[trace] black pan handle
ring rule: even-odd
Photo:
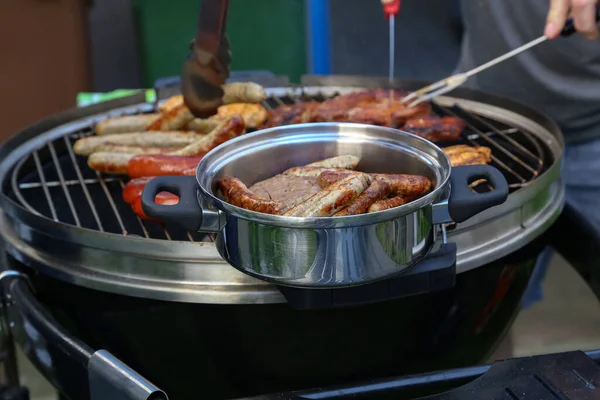
[[[448,202],[448,209],[450,216],[454,222],[460,223],[491,207],[504,203],[508,196],[508,183],[500,171],[494,167],[489,165],[473,165],[452,168],[451,177],[451,191]],[[474,193],[469,186],[471,183],[480,179],[484,179],[494,188],[490,191],[485,193]]]
[[[197,182],[195,177],[191,176],[162,176],[150,180],[145,186],[142,193],[142,209],[147,216],[158,219],[162,221],[177,224],[191,232],[196,232],[200,229],[203,219],[203,211],[198,201],[197,194]],[[156,195],[161,192],[168,192],[179,196],[179,203],[172,205],[162,205],[155,202]]]
[[[569,18],[566,22],[564,27],[560,35],[564,37],[566,37],[570,36],[576,32],[576,29],[574,25],[574,21],[573,18]],[[596,6],[596,10],[595,19],[597,23],[600,22],[600,6]]]

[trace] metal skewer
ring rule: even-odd
[[[395,15],[391,14],[389,18],[389,80],[390,84],[392,83],[394,78],[395,64]]]
[[[400,5],[400,0],[382,0],[382,3],[386,17],[388,18],[389,28],[389,49],[388,53],[389,59],[389,74],[388,72],[390,86],[391,88],[394,79],[395,71],[395,18],[399,11]],[[394,91],[390,90],[389,98],[390,102],[393,101]]]
[[[548,40],[548,38],[544,35],[500,56],[477,67],[467,72],[454,75],[434,83],[405,96],[402,100],[410,108],[448,92],[460,86],[466,82],[468,78],[489,68],[499,63],[511,58]],[[576,32],[573,20],[569,18],[560,34],[565,37],[571,35]],[[600,7],[596,7],[596,21],[600,21]]]

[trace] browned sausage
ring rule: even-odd
[[[400,195],[392,198],[378,201],[371,205],[368,210],[369,213],[381,211],[400,206],[409,202],[410,200],[409,198]]]
[[[338,168],[354,170],[360,162],[360,158],[356,156],[348,155],[343,155],[326,159],[308,164],[306,167]]]
[[[186,125],[186,130],[194,131],[200,133],[208,133],[215,129],[219,124],[219,120],[195,118]]]
[[[185,104],[180,104],[162,115],[150,124],[147,130],[152,131],[170,131],[183,129],[188,123],[194,119],[194,116]]]
[[[431,189],[431,182],[427,177],[418,175],[394,174],[380,174],[374,173],[369,175],[371,175],[373,179],[384,181],[390,185],[391,192],[398,195],[406,195],[415,196],[427,194]],[[318,184],[322,187],[327,187],[355,172],[347,170],[330,170],[328,171],[323,171],[318,177]]]
[[[322,173],[328,171],[336,171],[328,168],[303,166],[305,167],[294,167],[284,171],[282,174],[285,175],[289,175],[299,177],[318,177]],[[349,172],[344,177],[348,176],[348,175],[354,171],[346,170],[340,170]],[[338,180],[342,179],[343,177],[340,177]]]
[[[380,200],[387,198],[391,191],[389,185],[383,181],[373,181],[373,183],[352,202],[346,207],[333,216],[346,216],[366,213],[371,205]]]
[[[228,140],[241,134],[245,131],[244,125],[241,117],[233,116],[222,122],[211,132],[190,145],[175,151],[169,151],[167,155],[195,157],[203,155],[211,149]],[[128,153],[118,152],[94,152],[88,158],[88,163],[89,167],[97,171],[105,173],[123,174],[127,173],[129,161],[137,154],[153,154],[148,152],[152,149],[142,147]],[[159,151],[159,154],[165,154],[164,148]],[[153,174],[146,173],[143,175],[148,176]]]
[[[226,201],[232,205],[253,211],[269,214],[279,214],[283,213],[285,209],[285,205],[279,201],[264,199],[251,192],[239,179],[231,177],[224,177],[218,180],[218,186]]]
[[[240,116],[235,115],[225,119],[212,131],[195,142],[176,151],[170,152],[169,155],[186,156],[195,156],[204,154],[221,144],[229,140],[239,136],[245,133],[245,126],[243,120]]]
[[[374,179],[384,181],[390,185],[391,192],[398,195],[411,196],[423,196],[431,190],[431,182],[427,177],[418,175],[396,174],[371,174]]]
[[[285,216],[302,217],[327,217],[335,214],[355,199],[371,184],[372,180],[367,174],[354,172],[355,173],[316,193],[304,202],[293,207],[284,214]]]
[[[140,154],[145,154],[149,155],[156,154],[166,154],[174,152],[182,148],[181,146],[168,147],[154,146],[141,146],[123,145],[116,143],[104,143],[97,146],[89,155],[96,153],[117,153]]]
[[[79,139],[74,143],[73,148],[74,152],[79,155],[86,156],[99,151],[112,151],[106,149],[112,146],[123,146],[124,148],[131,147],[131,148],[140,147],[172,148],[176,149],[181,148],[195,142],[205,136],[196,132],[185,132],[180,131],[162,132],[155,131],[153,132],[135,132],[98,136],[93,136]]]
[[[266,93],[264,88],[259,84],[252,82],[235,82],[233,83],[224,84],[222,87],[224,94],[222,99],[224,104],[239,103],[259,103],[266,100]]]
[[[121,174],[126,174],[129,161],[136,154],[124,153],[99,152],[91,154],[88,158],[88,166],[92,169],[102,173]]]
[[[145,131],[151,124],[161,116],[160,114],[142,114],[138,115],[132,115],[119,117],[109,118],[101,121],[96,124],[95,129],[96,135],[120,134],[125,133]]]

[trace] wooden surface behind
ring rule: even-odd
[[[6,0],[0,2],[0,117],[0,142],[21,129],[43,118],[76,105],[76,93],[90,89],[91,75],[88,53],[88,39],[86,19],[87,2],[83,0]]]

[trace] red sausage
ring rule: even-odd
[[[202,158],[202,156],[189,157],[181,156],[157,155],[136,155],[128,162],[127,173],[130,178],[138,178],[152,176],[185,175],[195,176],[195,168]]]
[[[148,181],[154,178],[152,177],[143,177],[141,178],[133,179],[128,182],[123,189],[122,196],[124,201],[128,204],[132,204],[136,199],[140,197],[144,187]]]
[[[179,199],[177,196],[170,193],[165,192],[161,192],[156,196],[155,201],[158,204],[169,205],[173,205],[178,203]],[[152,221],[157,222],[163,222],[157,219],[146,216],[142,208],[142,202],[141,197],[138,197],[131,205],[133,212],[140,218],[144,220]],[[160,196],[166,194],[170,196]]]
[[[123,199],[127,204],[132,204],[140,198],[141,198],[142,192],[147,182],[155,177],[144,177],[131,180],[125,186],[123,190]],[[174,194],[167,192],[161,192],[157,194],[155,199],[156,203],[161,204],[176,204],[179,200],[178,196]]]

